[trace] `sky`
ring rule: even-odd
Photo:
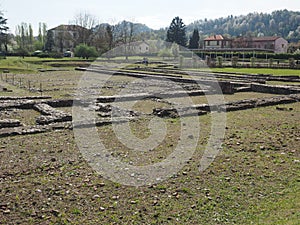
[[[61,24],[68,24],[81,12],[86,12],[95,16],[100,23],[107,23],[114,24],[123,20],[126,20],[145,24],[151,28],[156,29],[169,26],[172,20],[176,16],[182,17],[184,23],[188,24],[196,20],[203,19],[213,19],[230,15],[236,16],[241,15],[245,15],[252,12],[260,12],[269,13],[275,10],[287,9],[294,11],[300,11],[300,1],[298,0],[201,0],[139,0],[73,0],[0,0],[0,10],[8,20],[8,24],[11,33],[15,33],[15,26],[23,22],[30,23],[33,27],[35,35],[37,34],[39,22],[45,22],[49,29],[53,28]]]

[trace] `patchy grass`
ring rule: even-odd
[[[229,72],[236,73],[255,74],[264,74],[281,75],[281,76],[288,75],[296,75],[300,76],[300,70],[288,69],[278,69],[260,68],[211,68],[212,71],[217,72]]]
[[[201,133],[195,153],[181,171],[167,180],[156,185],[140,187],[125,186],[110,181],[93,171],[79,150],[71,130],[61,130],[48,133],[0,138],[0,224],[209,224],[297,224],[300,219],[299,209],[300,179],[300,149],[300,103],[286,104],[287,111],[280,111],[274,106],[227,113],[227,124],[222,150],[208,169],[201,173],[198,168],[210,134],[211,114],[190,118],[199,121],[201,126]],[[167,131],[164,140],[154,149],[148,149],[149,146],[142,146],[144,151],[133,151],[127,147],[116,137],[112,125],[97,127],[99,137],[112,155],[125,162],[135,165],[145,165],[163,160],[173,151],[179,141],[181,126],[180,119],[161,119],[166,125]],[[73,71],[66,72],[50,72],[38,74],[19,74],[19,78],[45,83],[44,87],[50,89],[45,94],[58,98],[72,95],[73,89],[83,73]],[[130,122],[131,133],[144,140],[152,134],[149,125],[151,117],[146,115],[141,118]],[[15,110],[9,114],[1,113],[0,118],[18,118],[27,124],[31,124],[38,113],[27,110]],[[126,83],[134,79],[115,76],[106,85],[105,94],[118,93]],[[134,105],[134,110],[145,113],[150,113],[154,107],[169,106],[165,103],[145,100]],[[231,95],[224,95],[225,101],[272,96],[268,94],[246,93]],[[13,89],[12,95],[26,95],[35,93],[4,83]],[[191,97],[195,103],[205,103],[205,97]],[[70,113],[72,108],[59,108]]]
[[[49,58],[27,57],[24,58],[20,57],[8,57],[5,59],[0,59],[0,71],[9,70],[10,73],[22,74],[27,73],[38,73],[38,69],[50,69],[54,67],[59,67],[65,69],[74,69],[74,67],[81,66],[89,66],[90,64],[93,60],[85,60],[78,58],[65,58],[57,59]]]
[[[32,64],[27,62],[21,57],[8,57],[5,59],[1,59],[0,62],[0,71],[2,72],[5,70],[9,70],[10,73],[32,73],[36,72],[38,67],[40,67],[42,66],[34,65]],[[43,68],[47,68],[44,66],[41,67]]]
[[[187,165],[175,176],[157,185],[137,188],[124,186],[109,181],[92,171],[88,164],[81,156],[71,131],[59,131],[51,133],[11,137],[0,139],[0,178],[1,202],[0,219],[5,224],[27,223],[70,224],[88,223],[93,224],[216,224],[297,224],[300,218],[299,211],[299,180],[300,158],[299,151],[300,129],[299,124],[300,106],[298,103],[287,105],[293,111],[276,111],[276,106],[228,113],[227,130],[222,151],[210,167],[203,174],[197,170],[209,132],[209,115],[201,117],[202,133],[197,150]],[[176,145],[178,124],[178,119],[167,119],[171,133],[159,149],[146,155],[136,155],[121,145],[109,126],[99,128],[99,134],[113,154],[126,162],[141,163],[139,157],[144,156],[143,164],[163,159],[173,148],[172,143]],[[131,127],[141,138],[148,131],[137,127],[146,125],[138,121]]]

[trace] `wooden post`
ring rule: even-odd
[[[43,93],[42,88],[42,83],[40,83],[40,92],[42,97],[42,91]]]
[[[29,92],[31,88],[30,81],[31,80],[28,80],[28,88]]]

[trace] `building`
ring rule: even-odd
[[[204,49],[216,49],[231,48],[232,46],[232,39],[227,38],[221,35],[214,35],[204,39]]]
[[[131,44],[132,46],[131,45],[133,53],[138,54],[145,54],[149,53],[150,49],[150,48],[149,44],[143,41],[144,42],[138,41],[140,42],[135,42]]]
[[[268,36],[264,37],[258,37],[252,38],[252,47],[256,49],[261,49],[270,50],[274,52],[275,53],[287,53],[288,45],[288,41],[280,37],[276,36]]]
[[[287,53],[288,45],[288,41],[282,38],[277,36],[255,37],[247,37],[243,36],[232,39],[227,38],[220,35],[214,35],[204,39],[204,50],[211,51],[209,50],[222,51],[230,50],[243,51],[250,51],[252,50],[273,52],[276,53]]]
[[[87,29],[83,27],[76,25],[61,25],[52,29],[48,30],[48,32],[52,32],[54,42],[53,51],[61,52],[62,53],[68,51],[74,51],[74,48],[80,43],[87,43],[85,42],[89,39],[90,33],[91,35],[90,30]]]

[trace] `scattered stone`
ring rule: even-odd
[[[265,146],[260,146],[260,150],[265,150]]]
[[[158,204],[158,200],[154,200],[153,202],[153,206],[159,205]]]
[[[115,200],[119,199],[119,196],[112,196],[112,199]]]
[[[230,182],[231,180],[231,178],[229,177],[225,177],[225,181]]]
[[[12,212],[8,209],[7,209],[2,212],[5,214],[10,214]]]
[[[96,195],[93,196],[93,199],[97,199],[101,197],[100,196],[96,194]]]
[[[58,210],[53,209],[52,211],[51,209],[51,213],[56,217],[58,217],[60,213]]]
[[[105,185],[105,183],[99,183],[99,187],[104,187]]]

